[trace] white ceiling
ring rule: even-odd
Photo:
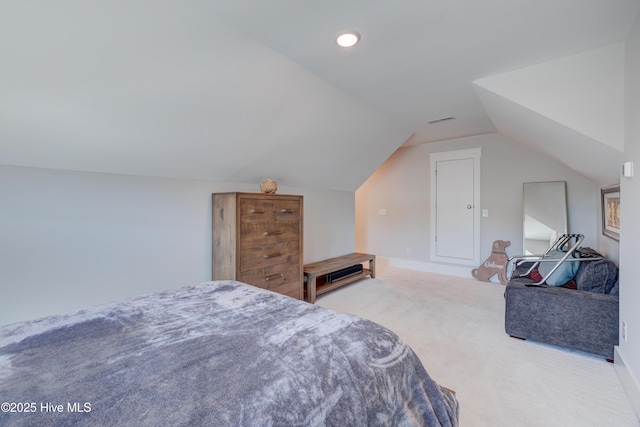
[[[8,0],[0,3],[0,164],[251,183],[269,177],[286,186],[355,190],[397,147],[498,131],[474,90],[472,81],[624,40],[639,13],[640,0],[394,0],[331,0],[315,1],[273,0],[95,1],[82,0]],[[339,48],[333,39],[342,29],[356,29],[363,37],[354,49]],[[429,126],[426,121],[453,115],[457,120]]]

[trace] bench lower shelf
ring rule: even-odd
[[[326,283],[325,278],[327,276],[321,276],[316,279],[316,296],[318,296],[331,291],[342,286],[346,285],[366,277],[371,274],[370,270],[365,268],[362,272],[337,280],[336,280],[331,283]]]

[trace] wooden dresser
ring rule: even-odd
[[[269,195],[261,193],[235,193],[216,193],[212,194],[213,206],[213,221],[212,226],[213,244],[212,271],[213,280],[237,280],[303,300],[303,197],[291,195]]]

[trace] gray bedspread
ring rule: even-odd
[[[225,281],[205,283],[73,313],[0,327],[0,425],[5,426],[318,426],[456,426],[459,406],[454,396],[431,379],[411,349],[400,341],[394,333],[372,322],[354,316],[338,313],[237,282]]]

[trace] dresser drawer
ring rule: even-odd
[[[299,221],[301,217],[301,205],[299,201],[295,200],[263,200],[251,198],[242,198],[240,201],[240,219],[241,223],[256,223],[290,221]]]
[[[301,206],[300,201],[296,200],[279,200],[274,203],[274,218],[276,222],[299,221],[301,217]]]
[[[301,286],[300,265],[290,264],[281,264],[269,267],[251,270],[240,273],[238,280],[261,288],[288,295],[295,298],[301,298],[300,293]]]
[[[240,270],[242,272],[253,269],[273,266],[279,264],[290,263],[300,264],[300,259],[299,242],[295,240],[268,245],[246,248],[240,250]]]
[[[300,280],[294,281],[285,281],[279,284],[275,285],[275,284],[267,288],[268,290],[289,296],[293,298],[299,299],[303,299],[303,296],[301,296],[301,292],[302,284]]]
[[[272,222],[270,223],[244,223],[240,224],[240,246],[241,250],[251,247],[262,246],[292,240],[299,240],[300,232],[300,222],[284,222],[276,223]]]

